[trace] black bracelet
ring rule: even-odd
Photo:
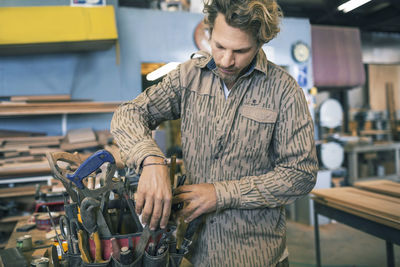
[[[142,167],[156,165],[168,165],[168,163],[166,159],[165,158],[163,162],[158,162],[152,163],[142,164]]]

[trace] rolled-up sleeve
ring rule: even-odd
[[[121,157],[126,166],[135,169],[139,174],[142,161],[149,155],[164,157],[162,152],[152,137],[152,131],[163,121],[176,119],[180,117],[180,69],[178,65],[178,68],[170,73],[158,84],[148,88],[135,99],[120,105],[114,113],[111,123],[111,132],[116,142],[120,149]]]
[[[318,168],[318,164],[314,139],[314,129],[313,122],[308,109],[307,103],[301,88],[297,88],[294,93],[283,98],[281,107],[275,127],[270,149],[272,149],[274,164],[273,170],[261,175],[241,177],[237,180],[217,182],[214,183],[217,196],[217,210],[229,208],[238,208],[247,209],[267,207],[273,208],[294,202],[297,199],[309,193],[315,185]]]

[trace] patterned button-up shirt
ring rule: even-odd
[[[155,129],[162,121],[181,118],[181,127],[183,158],[189,182],[193,184],[202,183],[214,183],[217,196],[217,212],[207,215],[196,242],[192,260],[195,266],[275,266],[282,256],[286,247],[286,230],[284,205],[292,202],[310,192],[316,181],[316,174],[318,167],[314,141],[313,124],[303,92],[296,82],[286,71],[267,60],[261,48],[247,71],[238,79],[231,90],[229,96],[225,98],[222,81],[218,75],[213,57],[203,52],[198,57],[194,57],[171,72],[158,84],[150,87],[135,99],[120,106],[115,113],[111,125],[111,130],[121,150],[122,158],[128,166],[140,172],[140,166],[145,157],[151,155],[164,156],[151,137],[151,130]]]

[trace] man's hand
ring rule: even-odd
[[[164,229],[168,222],[171,210],[172,195],[171,190],[171,185],[169,177],[168,167],[164,165],[151,165],[149,166],[144,166],[139,182],[137,190],[136,203],[136,211],[138,214],[142,214],[142,223],[149,225],[151,230],[155,230],[160,222],[160,228]],[[143,165],[154,163],[161,163],[163,159],[159,157],[153,157],[149,156],[144,160]]]
[[[174,194],[173,203],[178,203],[183,202],[187,204],[178,215],[183,216],[186,222],[190,222],[199,216],[203,214],[212,212],[216,210],[217,198],[215,189],[213,184],[202,183],[204,184],[185,185],[179,187],[174,190]]]

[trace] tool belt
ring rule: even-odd
[[[61,240],[67,241],[69,250],[61,252],[62,258],[66,266],[138,266],[150,267],[179,266],[183,257],[187,254],[195,228],[197,228],[199,220],[189,226],[187,231],[191,234],[180,240],[178,248],[175,234],[177,225],[170,221],[165,230],[150,231],[147,226],[143,228],[138,216],[135,212],[134,203],[130,195],[132,192],[130,187],[127,183],[126,177],[116,177],[116,165],[113,156],[107,150],[99,150],[83,162],[79,155],[65,152],[48,153],[47,157],[54,177],[62,182],[69,196],[71,201],[64,200],[65,215],[60,220],[61,239],[56,234],[61,247]],[[94,176],[102,179],[102,185],[95,189],[87,179]],[[111,216],[109,210],[114,211],[117,215]],[[111,193],[117,198],[110,200]],[[123,221],[127,222],[124,227],[133,229],[122,229],[124,225]]]
[[[101,240],[103,251],[103,258],[109,260],[104,260],[103,262],[89,263],[83,261],[80,253],[76,254],[70,253],[65,253],[65,260],[68,266],[118,266],[141,267],[178,267],[187,251],[173,251],[173,248],[176,247],[176,243],[172,242],[168,244],[168,248],[158,255],[150,255],[148,251],[148,242],[145,241],[150,232],[146,227],[144,232],[140,233],[118,236],[118,241],[121,245],[125,243],[140,241],[136,244],[139,245],[141,240],[143,245],[137,249],[138,253],[131,263],[127,264],[122,264],[120,259],[118,259],[111,253],[112,249],[112,245],[110,240]],[[94,245],[90,245],[90,251],[91,257],[95,258],[95,249]]]

